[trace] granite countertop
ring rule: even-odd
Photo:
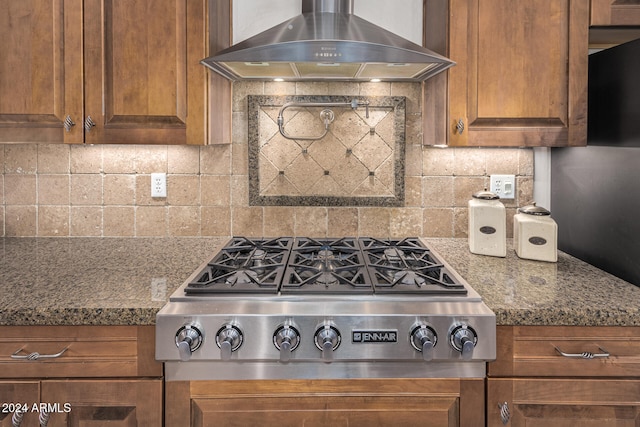
[[[467,239],[425,239],[482,297],[484,302],[495,312],[497,325],[626,326],[640,326],[640,288],[614,276],[559,250],[557,263],[519,259],[514,251],[512,238],[507,240],[507,258],[476,255],[469,252]]]
[[[155,323],[155,315],[176,288],[205,261],[211,257],[216,248],[228,239],[224,238],[1,238],[0,243],[0,325],[150,325]],[[495,312],[498,325],[608,325],[623,326],[640,325],[640,288],[628,283],[560,251],[557,263],[522,260],[516,256],[509,241],[507,258],[499,258],[470,254],[466,239],[430,239],[424,239],[482,296],[484,301]]]
[[[155,314],[166,302],[173,291],[181,284],[227,239],[202,238],[2,238],[0,244],[0,325],[146,325],[155,324]]]

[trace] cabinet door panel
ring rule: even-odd
[[[345,396],[324,396],[304,397],[285,396],[277,398],[261,397],[250,398],[250,405],[246,399],[193,399],[192,404],[194,417],[192,426],[206,426],[218,423],[222,425],[301,426],[386,426],[391,425],[414,426],[440,426],[445,427],[458,425],[459,404],[456,396],[444,397],[433,396],[428,398],[421,397]]]
[[[42,381],[42,402],[54,405],[59,404],[60,410],[50,414],[49,427],[76,427],[85,426],[98,427],[102,426],[143,427],[156,427],[162,425],[162,380],[85,381],[81,380],[69,381]],[[64,411],[64,404],[68,404],[68,411]]]
[[[535,0],[524,2],[515,2],[504,0],[448,0],[448,10],[444,10],[443,3],[427,1],[427,42],[429,47],[442,51],[440,39],[446,32],[448,44],[445,53],[458,64],[448,70],[447,97],[440,95],[435,85],[438,81],[425,83],[425,99],[432,97],[449,107],[447,113],[428,114],[425,118],[425,144],[440,144],[445,141],[434,139],[442,134],[439,124],[446,121],[447,144],[454,146],[561,146],[586,144],[588,45],[588,0]],[[437,18],[442,15],[448,16],[447,25],[438,24]]]
[[[482,427],[485,421],[484,404],[485,379],[350,379],[344,380],[204,381],[182,382],[168,381],[165,387],[165,426],[170,427],[183,427],[190,418],[190,426],[226,425],[297,426],[375,426],[400,425]]]
[[[206,70],[198,62],[206,56],[207,7],[204,0],[123,0],[113,1],[87,0],[85,4],[85,112],[97,125],[87,132],[85,143],[114,143],[203,144],[205,140],[205,128]],[[105,19],[94,19],[102,15]]]
[[[456,146],[458,140],[464,145],[550,145],[564,145],[576,143],[569,130],[586,131],[587,22],[588,6],[585,1],[565,0],[536,0],[525,2],[481,1],[455,0],[451,13],[453,29],[462,30],[451,39],[450,54],[454,61],[461,59],[463,66],[450,69],[451,104],[450,113],[453,120],[463,118],[468,131],[460,133],[451,125],[450,143]],[[463,7],[469,12],[460,18],[457,11]],[[573,70],[580,65],[580,72]]]
[[[525,426],[564,427],[608,427],[634,427],[640,424],[640,380],[582,380],[568,379],[564,380],[528,379],[489,379],[487,391],[487,410],[488,426],[493,427],[504,426],[500,414],[500,405],[508,404],[510,415],[510,426],[515,427]]]
[[[0,382],[0,416],[0,427],[14,427],[12,420],[13,416],[17,405],[24,409],[26,404],[27,411],[23,414],[21,427],[33,427],[38,426],[38,415],[31,412],[32,405],[39,402],[40,389],[39,382],[35,381],[27,382],[3,382]]]
[[[0,39],[2,43],[2,53],[0,57],[0,142],[82,142],[81,126],[72,127],[69,132],[65,132],[63,122],[68,114],[74,122],[82,122],[81,0],[26,0],[22,1],[0,0]]]
[[[640,25],[640,0],[591,0],[591,13],[590,24],[593,26],[636,26]]]

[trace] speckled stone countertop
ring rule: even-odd
[[[176,288],[227,239],[221,238],[1,238],[0,243],[0,325],[149,325],[155,323],[155,315]],[[640,288],[632,285],[564,253],[559,253],[558,264],[517,259],[508,241],[508,257],[502,258],[474,255],[469,252],[466,239],[425,239],[483,298],[485,302],[495,313],[498,325],[640,325]]]
[[[628,326],[640,326],[640,288],[560,251],[557,263],[551,263],[519,259],[513,250],[512,239],[507,240],[507,258],[476,255],[469,252],[467,239],[424,239],[428,244],[446,260],[482,297],[484,302],[495,312],[497,325]]]
[[[189,277],[226,239],[204,238],[4,238],[0,240],[0,325],[142,325],[155,324],[155,314],[166,302],[173,291]]]

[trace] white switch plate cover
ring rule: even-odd
[[[494,193],[500,197],[500,199],[514,199],[515,197],[516,186],[515,175],[490,175],[490,191]]]
[[[151,198],[163,198],[167,197],[166,177],[166,173],[151,173]]]

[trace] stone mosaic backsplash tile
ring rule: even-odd
[[[404,97],[285,96],[248,95],[249,185],[250,205],[331,206],[401,206],[404,201],[405,125],[406,101]],[[353,109],[349,104],[354,100],[370,103]]]

